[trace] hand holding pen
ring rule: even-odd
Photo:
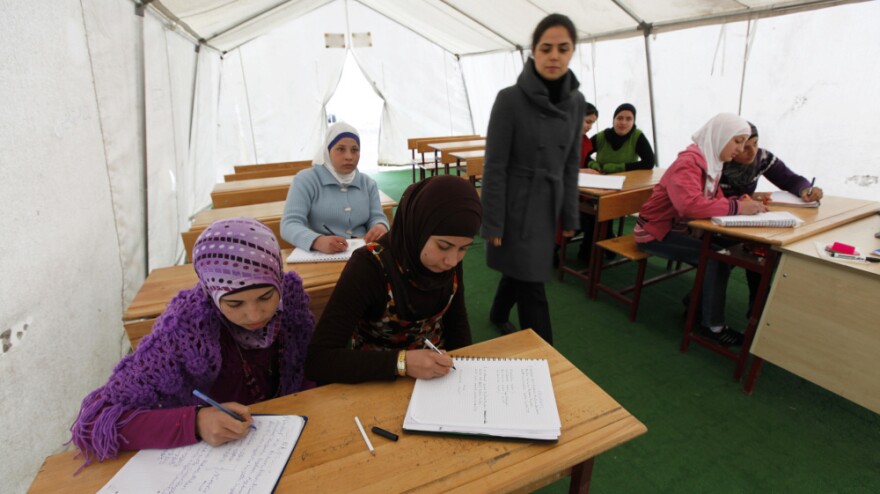
[[[311,249],[328,254],[335,254],[345,251],[348,247],[348,243],[346,239],[335,234],[327,225],[323,225],[324,228],[330,235],[323,235],[314,240]]]
[[[212,406],[199,409],[196,416],[196,433],[203,440],[212,446],[216,446],[245,437],[251,429],[256,430],[252,417],[247,406],[232,402],[221,404],[195,389],[193,394]]]

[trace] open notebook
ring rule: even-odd
[[[417,380],[410,401],[403,426],[403,431],[478,435],[535,440],[556,441],[560,435],[561,425],[547,360],[517,359],[490,359],[453,357],[455,369],[444,377],[428,380]]]
[[[770,199],[766,204],[773,205],[777,205],[791,207],[811,208],[815,208],[820,205],[819,201],[805,201],[798,196],[786,191],[777,190],[770,193],[771,195]]]
[[[712,217],[712,222],[725,227],[793,227],[798,226],[804,222],[791,213],[786,211],[773,211],[761,213],[754,215],[740,215]]]
[[[128,493],[160,493],[176,494],[228,492],[272,493],[305,427],[308,418],[294,415],[253,415],[255,429],[244,438],[214,448],[203,441],[193,445],[170,449],[144,449],[134,455],[99,492],[99,494]]]
[[[348,246],[345,251],[335,254],[327,254],[316,251],[310,251],[298,248],[294,249],[287,259],[287,263],[307,263],[324,262],[347,261],[355,250],[365,245],[365,240],[358,238],[347,239]]]

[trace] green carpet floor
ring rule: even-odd
[[[582,284],[571,279],[545,285],[551,308],[555,348],[649,428],[647,434],[597,457],[593,476],[592,493],[876,493],[880,492],[880,416],[770,364],[766,364],[752,396],[743,394],[741,384],[732,380],[733,363],[694,344],[685,355],[678,351],[684,321],[681,300],[692,284],[693,272],[644,289],[637,322],[629,323],[625,305],[600,294],[597,301],[586,299]],[[488,311],[500,275],[486,267],[482,241],[478,238],[464,260],[467,306],[475,343],[500,335],[488,321]],[[729,288],[728,323],[737,328],[744,328],[747,290],[742,270],[735,270]],[[383,191],[397,199],[411,182],[410,170],[372,173]],[[634,266],[622,266],[603,274],[603,281],[629,283],[635,278]],[[569,480],[565,478],[539,491],[545,493],[567,492]],[[663,268],[665,263],[649,264],[648,276]]]

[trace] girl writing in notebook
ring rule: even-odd
[[[693,143],[681,152],[654,188],[650,197],[641,208],[633,235],[640,248],[653,255],[694,265],[698,264],[702,241],[691,233],[687,225],[689,220],[719,216],[743,214],[751,215],[768,210],[763,204],[748,197],[725,198],[719,186],[723,163],[732,159],[741,152],[750,133],[749,124],[739,116],[727,113],[721,113],[712,118],[692,136]],[[733,346],[742,344],[743,334],[725,325],[726,289],[731,266],[710,259],[706,272],[701,295],[700,326],[704,336],[724,346]]]
[[[795,195],[808,202],[817,201],[823,197],[822,189],[814,186],[810,181],[791,170],[771,152],[758,146],[759,133],[755,125],[749,122],[750,132],[749,139],[745,142],[743,151],[724,163],[720,186],[726,197],[736,197],[748,195],[755,199],[766,203],[770,198],[770,193],[756,193],[759,179],[763,176],[778,188]],[[749,311],[751,311],[761,277],[759,273],[746,269],[746,276],[749,289]]]
[[[277,240],[269,228],[251,218],[235,218],[213,222],[198,238],[194,246],[193,263],[199,282],[195,287],[180,292],[168,305],[134,353],[123,358],[113,371],[107,383],[88,395],[71,430],[73,442],[88,463],[114,457],[121,451],[149,448],[169,448],[191,444],[203,440],[214,446],[245,437],[252,419],[246,405],[299,391],[303,386],[303,363],[314,322],[300,277],[294,272],[283,273],[281,255]],[[207,407],[192,394],[198,389],[245,419],[241,422],[213,407]]]
[[[471,336],[464,299],[464,282],[461,262],[479,229],[482,209],[475,189],[466,181],[454,176],[437,176],[413,184],[404,192],[390,232],[377,241],[355,251],[341,275],[318,324],[307,355],[306,375],[318,383],[344,382],[349,383],[405,377],[427,379],[447,375],[453,362],[448,356],[432,350],[425,340],[439,348],[454,349],[471,344]]]
[[[343,121],[330,126],[323,148],[323,161],[297,174],[288,192],[281,223],[281,236],[297,248],[331,254],[342,252],[348,248],[347,239],[362,236],[366,242],[373,242],[388,231],[388,222],[381,206],[378,188],[374,180],[357,170],[360,157],[360,142],[357,130]]]
[[[504,334],[516,330],[509,319],[512,308],[516,305],[521,328],[531,328],[549,343],[553,340],[549,307],[544,285],[553,278],[553,255],[557,225],[562,225],[562,236],[571,237],[579,226],[577,179],[581,161],[582,124],[586,102],[578,89],[580,83],[568,67],[575,49],[576,30],[571,20],[562,14],[551,14],[540,21],[532,36],[532,57],[526,63],[515,84],[500,91],[493,106],[488,127],[485,155],[482,199],[485,215],[481,233],[486,240],[486,257],[489,268],[503,273],[488,317]]]

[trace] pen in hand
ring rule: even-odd
[[[323,224],[324,229],[331,235],[335,236],[339,236],[333,232],[326,224]]]
[[[431,341],[424,337],[424,341],[428,348],[439,354],[443,354],[442,353]],[[452,365],[452,369],[457,370],[454,365]]]
[[[245,420],[242,416],[231,410],[223,406],[219,403],[214,400],[198,390],[193,390],[193,395],[212,406],[216,408],[225,413],[234,419],[241,422],[245,422]],[[257,430],[256,426],[252,423],[249,427],[254,430]]]

